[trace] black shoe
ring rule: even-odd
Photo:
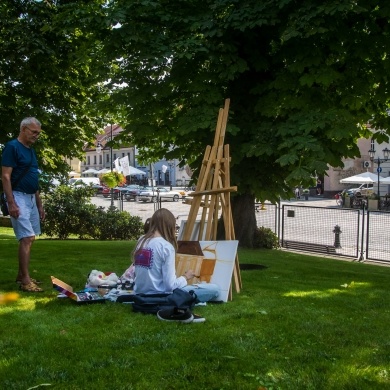
[[[174,308],[172,309],[165,309],[158,311],[157,316],[157,318],[164,321],[177,322],[185,323],[189,323],[193,321],[194,317],[190,311],[191,310],[185,309]]]

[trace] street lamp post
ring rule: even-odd
[[[169,172],[170,186],[170,190],[172,190],[172,167],[176,166],[175,165],[175,164],[174,160],[170,160],[167,162],[169,167]]]
[[[388,161],[389,157],[390,150],[386,148],[384,149],[383,150],[383,154],[384,158],[383,159],[379,158],[375,159],[375,151],[372,146],[371,149],[368,151],[369,157],[371,161],[376,163],[377,165],[377,172],[378,176],[377,191],[378,198],[380,201],[380,172],[382,171],[381,167],[381,163],[386,162]]]
[[[111,143],[110,150],[110,157],[111,173],[113,170],[113,150],[112,146],[113,130],[112,123],[110,126],[110,139]],[[114,206],[114,192],[113,188],[110,189],[111,201],[111,206],[109,207],[113,208]],[[103,149],[103,147],[99,141],[96,147],[96,153],[100,154]]]
[[[112,122],[110,125],[110,161],[111,173],[113,170],[113,152],[112,143],[113,135],[113,131]],[[112,188],[110,189],[111,199],[111,209],[115,208],[114,207],[114,189]]]

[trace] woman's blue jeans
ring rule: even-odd
[[[183,290],[188,292],[192,290],[194,291],[197,296],[199,302],[206,302],[214,300],[219,300],[217,299],[220,293],[220,288],[218,285],[209,283],[196,283],[198,284],[188,285],[187,286],[180,288]]]

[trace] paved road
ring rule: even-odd
[[[157,204],[149,202],[126,201],[114,200],[113,205],[118,208],[128,212],[132,215],[141,217],[143,221],[152,216],[154,212],[157,208]],[[190,204],[184,204],[181,200],[177,202],[167,201],[162,202],[162,207],[166,208],[171,211],[178,221],[179,226],[180,224],[180,220],[186,220],[188,215],[190,211]],[[92,198],[92,203],[98,206],[101,206],[107,209],[111,204],[111,198],[105,198],[100,195]]]

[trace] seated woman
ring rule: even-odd
[[[141,237],[138,241],[133,254],[135,269],[134,292],[137,294],[144,293],[148,294],[172,292],[175,288],[180,288],[187,291],[194,290],[197,296],[199,302],[205,302],[217,299],[221,290],[218,285],[209,283],[203,283],[188,285],[186,283],[196,275],[192,270],[187,270],[182,276],[177,276],[175,270],[175,254],[177,249],[176,230],[176,221],[174,215],[168,210],[163,208],[156,211],[151,218],[149,228],[145,235]]]

